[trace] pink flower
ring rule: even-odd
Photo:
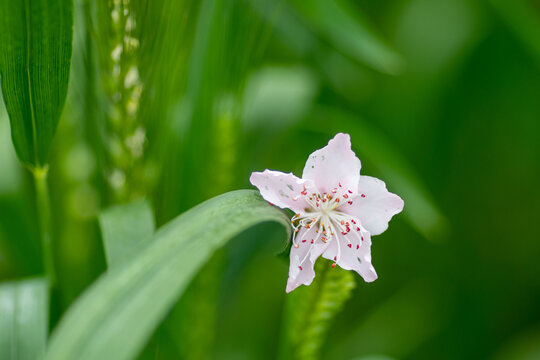
[[[291,209],[295,214],[290,221],[294,230],[290,258],[289,276],[286,291],[290,292],[302,284],[309,286],[315,277],[314,264],[319,255],[329,259],[344,269],[354,270],[368,282],[374,281],[378,277],[371,261],[371,236],[380,234],[385,231],[392,216],[402,211],[404,203],[400,197],[387,191],[384,181],[371,177],[360,175],[361,163],[351,149],[350,135],[339,133],[323,148],[312,153],[305,166],[301,180],[294,175],[270,170],[251,173],[250,182],[257,187],[265,200],[278,207]]]

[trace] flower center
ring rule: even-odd
[[[291,224],[294,230],[293,237],[293,247],[298,248],[305,243],[311,244],[311,246],[301,263],[307,258],[313,246],[319,239],[325,243],[333,241],[339,242],[346,241],[348,247],[352,249],[352,245],[351,241],[347,235],[351,233],[359,239],[358,244],[354,246],[358,250],[364,239],[363,232],[365,231],[357,218],[339,210],[339,207],[345,202],[352,206],[355,195],[351,190],[345,189],[339,183],[339,188],[334,188],[328,193],[313,192],[309,194],[305,187],[299,195],[292,199],[296,201],[302,196],[309,205],[303,213],[298,213],[293,216],[291,220]],[[297,236],[302,228],[307,229],[315,229],[315,233],[313,238],[301,239]],[[341,242],[338,246],[338,254],[334,258],[334,263],[332,267],[338,262],[341,254]],[[308,230],[300,235],[304,237],[310,234]]]

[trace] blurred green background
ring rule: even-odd
[[[60,313],[106,268],[96,215],[102,208],[144,197],[151,201],[159,225],[206,199],[232,189],[249,188],[249,173],[267,168],[300,174],[307,156],[339,132],[351,133],[353,148],[362,161],[362,173],[384,179],[389,189],[405,199],[405,211],[393,219],[389,230],[374,239],[373,260],[380,279],[368,285],[358,277],[356,291],[331,326],[321,357],[325,359],[540,359],[540,193],[537,188],[540,175],[540,4],[532,0],[406,0],[379,2],[366,0],[304,1],[237,0],[75,1],[74,54],[68,98],[51,153],[50,162],[55,249],[60,289]],[[277,358],[288,268],[286,256],[276,256],[283,233],[272,225],[261,225],[247,232],[213,257],[151,341],[162,345],[161,358],[212,359],[272,359]],[[2,102],[0,109],[0,280],[40,274],[42,269],[31,177],[17,162],[9,134],[9,122]]]

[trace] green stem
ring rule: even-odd
[[[45,270],[47,277],[49,278],[50,286],[54,288],[56,281],[56,277],[54,265],[54,259],[51,238],[51,212],[47,178],[48,172],[48,167],[46,166],[42,168],[36,168],[32,170],[35,185],[37,205],[42,245],[42,253]]]

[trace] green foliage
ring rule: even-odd
[[[187,284],[216,248],[223,246],[230,238],[253,225],[267,221],[276,221],[289,229],[289,221],[281,211],[269,205],[254,191],[241,190],[222,195],[208,201],[181,215],[158,231],[149,245],[139,250],[130,262],[121,265],[104,275],[71,307],[53,335],[46,358],[58,360],[65,359],[94,359],[98,358],[125,359],[133,358],[142,348],[156,327],[181,294]]]
[[[356,285],[353,272],[331,267],[332,262],[321,258],[316,262],[315,267],[316,276],[312,284],[308,287],[302,286],[289,295],[286,314],[289,318],[285,320],[284,334],[288,334],[288,344],[282,350],[282,357],[298,360],[321,359],[321,348],[326,340],[326,336],[333,319],[341,310],[346,301],[351,297],[352,292]]]
[[[363,62],[377,70],[387,73],[394,74],[402,71],[404,60],[398,53],[383,42],[379,38],[367,23],[359,11],[354,11],[354,3],[348,0],[327,1],[323,0],[298,0],[293,2],[312,27],[338,49],[351,57]]]
[[[68,84],[71,56],[72,43],[73,9],[72,0],[29,0],[19,1],[1,0],[0,5],[0,13],[2,17],[0,24],[0,71],[4,100],[10,117],[13,142],[20,161],[38,168],[46,164],[49,150],[65,100]]]
[[[47,280],[40,278],[35,278],[4,283],[0,285],[0,358],[15,360],[33,360],[41,358],[45,351],[48,329],[49,294]]]
[[[123,262],[129,261],[134,255],[134,250],[142,246],[150,241],[154,232],[155,228],[153,211],[147,201],[139,201],[129,204],[115,206],[104,211],[99,215],[99,219],[108,266],[110,268],[114,267]]]

